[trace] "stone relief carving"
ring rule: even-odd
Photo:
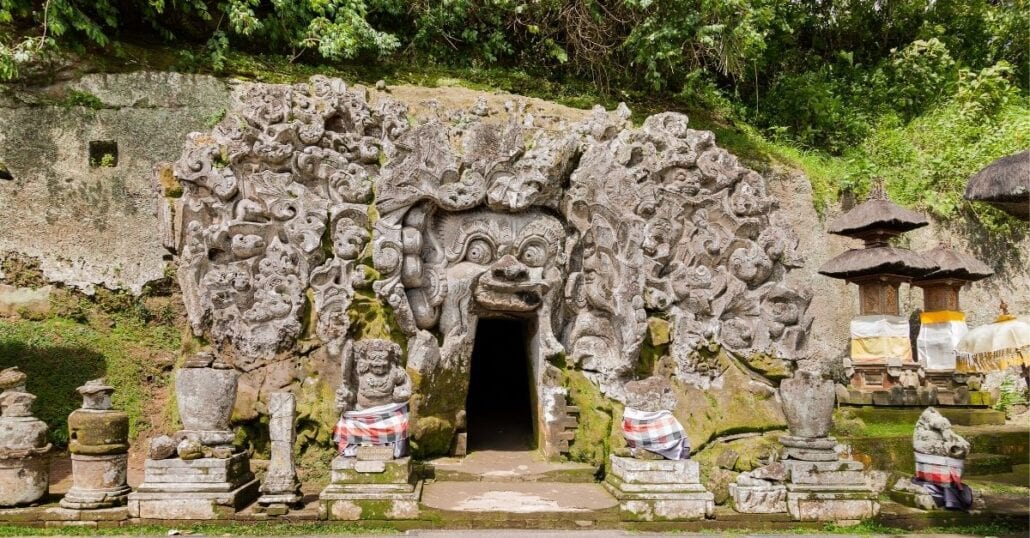
[[[291,346],[303,329],[301,317],[309,287],[314,291],[319,336],[337,352],[349,326],[345,313],[355,285],[365,274],[354,272],[354,263],[370,238],[368,207],[384,141],[400,135],[407,123],[396,109],[371,110],[364,94],[338,81],[314,76],[309,83],[290,86],[252,85],[242,97],[234,115],[207,134],[192,133],[173,171],[185,189],[177,208],[181,225],[176,247],[179,257],[179,276],[192,329],[198,335],[208,333],[215,345],[234,351],[237,367],[247,371],[260,366]],[[332,249],[322,244],[328,231]]]
[[[401,362],[401,346],[387,340],[372,339],[355,342],[345,355],[343,367],[344,379],[336,393],[335,401],[337,412],[342,413],[353,410],[362,410],[387,404],[407,402],[411,395],[411,381]]]
[[[673,328],[669,352],[680,380],[705,386],[721,374],[707,350],[723,348],[739,356],[797,357],[810,323],[808,291],[786,283],[785,275],[800,264],[796,238],[781,220],[760,176],[717,145],[711,132],[689,129],[686,115],[659,113],[634,129],[624,105],[612,113],[598,107],[576,125],[535,121],[521,103],[508,103],[506,120],[482,101],[466,111],[445,111],[431,102],[429,117],[409,123],[407,106],[380,93],[372,103],[364,91],[321,76],[292,86],[253,85],[240,93],[236,110],[209,134],[192,134],[174,170],[185,190],[175,209],[179,275],[193,332],[207,335],[240,370],[251,370],[277,360],[301,338],[317,337],[332,357],[346,356],[352,335],[349,309],[357,291],[369,288],[389,307],[409,351],[408,367],[420,373],[419,391],[467,390],[467,379],[453,384],[453,375],[466,376],[479,317],[525,318],[542,394],[562,390],[558,365],[581,369],[611,397],[625,399],[624,385],[635,376],[649,317],[667,318]],[[436,409],[430,396],[413,402],[413,414],[431,411],[459,427],[463,409]],[[306,335],[304,312],[310,308],[314,324]]]

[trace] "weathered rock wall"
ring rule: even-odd
[[[147,282],[164,277],[166,253],[156,232],[157,193],[151,180],[154,161],[171,158],[179,153],[185,133],[203,128],[207,120],[228,106],[228,84],[212,77],[161,73],[136,73],[121,75],[88,75],[73,82],[48,88],[25,90],[11,87],[0,90],[0,160],[6,164],[14,179],[0,182],[0,258],[16,253],[39,260],[45,278],[90,292],[97,285],[139,293]],[[96,146],[96,142],[116,142],[117,149]],[[94,156],[90,155],[90,143],[94,141]],[[103,154],[112,155],[105,163]]]

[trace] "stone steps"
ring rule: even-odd
[[[425,515],[432,514],[444,521],[476,521],[496,523],[535,521],[567,521],[572,526],[591,526],[603,523],[611,524],[619,521],[618,501],[599,484],[556,482],[498,482],[478,481],[468,482],[446,481],[429,481],[423,489],[421,503]]]
[[[553,462],[546,461],[538,453],[531,451],[482,451],[471,453],[463,458],[446,457],[425,462],[421,470],[421,476],[439,482],[531,482],[566,483],[592,484],[597,482],[598,468],[593,466],[579,463]]]

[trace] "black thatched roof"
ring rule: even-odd
[[[939,269],[923,276],[918,280],[933,280],[950,278],[969,281],[977,281],[995,274],[991,268],[971,255],[953,250],[950,246],[942,244],[921,254],[925,259],[937,265]]]
[[[987,166],[970,178],[963,196],[968,200],[986,202],[1023,220],[1030,220],[1030,149],[1019,153],[1000,158]]]
[[[891,246],[878,246],[866,248],[849,250],[827,261],[817,272],[833,278],[850,279],[881,274],[897,275],[916,278],[921,277],[939,268],[935,263],[910,250]]]
[[[862,238],[869,235],[888,235],[902,233],[928,225],[928,221],[925,216],[917,212],[900,207],[887,199],[881,188],[877,188],[867,201],[863,202],[832,222],[827,231],[831,233],[846,236]]]

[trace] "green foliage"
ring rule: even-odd
[[[1013,73],[1012,68],[1005,60],[976,73],[964,69],[959,73],[958,88],[955,98],[961,109],[961,116],[968,121],[979,121],[988,119],[1017,95],[1009,80]]]
[[[930,104],[948,95],[955,82],[956,76],[955,63],[945,45],[935,37],[926,41],[916,40],[900,51],[892,50],[887,64],[889,87],[875,89],[884,91],[892,101],[893,108],[908,117],[912,117],[923,111]]]
[[[967,179],[974,173],[999,157],[1020,151],[1030,146],[1030,106],[1021,98],[1019,102],[1006,105],[992,117],[973,121],[967,119],[964,105],[956,101],[937,108],[907,124],[899,122],[897,118],[885,117],[863,143],[845,152],[844,158],[850,171],[844,180],[864,193],[874,178],[885,178],[888,191],[894,201],[923,209],[942,219],[951,219],[962,213],[970,213],[990,230],[1008,235],[1017,232],[1025,233],[1026,225],[979,206],[971,205],[961,198]]]
[[[1000,412],[1007,412],[1009,408],[1015,405],[1027,405],[1027,396],[1025,392],[1018,389],[1016,385],[1015,380],[1012,375],[1007,375],[1000,385],[998,400],[993,407]]]

